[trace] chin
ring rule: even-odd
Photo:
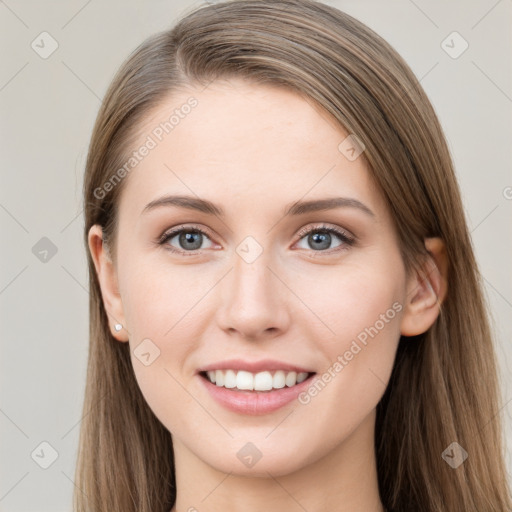
[[[228,474],[247,477],[268,478],[269,474],[273,476],[284,476],[298,471],[307,466],[322,456],[321,451],[310,446],[312,453],[306,453],[301,445],[293,444],[287,446],[280,442],[272,443],[267,441],[266,443],[255,441],[242,442],[238,440],[230,443],[214,453],[201,454],[196,451],[196,455],[213,468],[218,471]]]

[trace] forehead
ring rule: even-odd
[[[191,87],[174,92],[149,113],[130,149],[136,152],[144,145],[151,147],[129,173],[121,201],[137,207],[140,212],[148,202],[167,192],[194,194],[205,198],[214,195],[233,202],[237,198],[247,205],[264,201],[281,205],[308,195],[349,195],[375,203],[382,201],[367,169],[363,158],[349,159],[343,150],[348,133],[311,101],[294,92],[284,88],[250,83],[243,80],[215,81],[204,89]]]

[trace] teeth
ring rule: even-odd
[[[285,387],[286,381],[285,371],[277,371],[274,375],[272,381],[272,387],[278,389]]]
[[[231,389],[235,388],[241,390],[268,391],[272,389],[280,389],[285,387],[291,387],[302,382],[310,375],[306,372],[297,373],[280,370],[275,372],[265,371],[254,374],[250,372],[240,370],[240,371],[230,369],[228,370],[213,370],[206,373],[209,380],[213,383],[220,387],[225,387]]]
[[[302,382],[307,378],[308,374],[306,373],[299,373],[297,376],[297,383],[301,383]]]
[[[236,388],[243,390],[254,390],[254,380],[253,376],[250,372],[244,371],[238,371],[236,378]]]
[[[290,387],[294,385],[296,383],[297,377],[297,373],[295,372],[290,372],[286,375],[285,382],[286,386]]]
[[[236,387],[237,379],[235,372],[231,370],[227,370],[225,373],[224,378],[224,387],[229,388],[234,388]]]
[[[273,378],[269,371],[265,371],[258,373],[254,376],[254,389],[256,390],[267,391],[273,388]]]

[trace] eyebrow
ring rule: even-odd
[[[329,198],[295,202],[284,207],[283,216],[290,215],[302,215],[307,213],[323,211],[343,207],[355,208],[374,218],[375,216],[374,212],[363,203],[354,198],[338,197]],[[169,207],[174,206],[189,209],[216,216],[222,217],[226,216],[223,208],[207,200],[196,197],[183,195],[167,195],[154,200],[147,204],[141,213],[143,214],[160,207]]]

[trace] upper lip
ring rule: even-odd
[[[235,370],[244,370],[252,373],[256,373],[267,370],[269,371],[280,370],[301,373],[313,373],[313,371],[297,365],[281,361],[268,359],[256,361],[247,361],[240,359],[232,359],[228,360],[225,360],[206,365],[198,369],[198,373],[216,370],[226,370],[230,369]]]

